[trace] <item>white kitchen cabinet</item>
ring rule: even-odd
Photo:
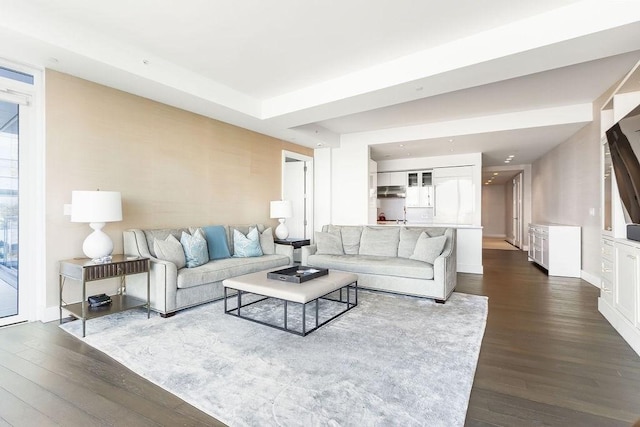
[[[601,243],[601,295],[610,305],[614,304],[613,299],[615,291],[616,275],[615,261],[616,257],[615,250],[615,243],[613,239],[608,237],[603,237]]]
[[[432,171],[409,171],[406,175],[407,194],[406,195],[406,207],[433,207],[434,199],[432,181]]]
[[[406,186],[406,172],[381,172],[377,174],[377,186]]]
[[[458,224],[472,224],[475,213],[475,188],[473,180],[473,168],[470,166],[461,166],[459,167],[434,168],[432,172],[432,179],[434,195],[434,222]]]
[[[640,250],[634,246],[625,244],[617,241],[615,245],[616,255],[616,283],[614,293],[614,308],[633,324],[636,322],[636,302],[639,279],[638,277],[640,260]]]
[[[556,276],[577,277],[581,277],[581,228],[577,226],[572,226],[553,224],[529,224],[529,259],[547,269],[549,275]]]

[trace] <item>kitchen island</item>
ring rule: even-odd
[[[433,227],[449,227],[457,229],[456,247],[457,265],[457,271],[463,273],[483,274],[482,255],[482,226],[475,225],[457,224],[424,223],[412,222],[403,223],[403,220],[385,221],[377,221],[377,225],[399,226],[400,225],[408,227],[422,227],[426,226]]]

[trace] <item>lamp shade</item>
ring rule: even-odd
[[[292,217],[292,205],[291,201],[270,201],[270,218],[288,218]]]
[[[71,222],[99,223],[121,221],[122,217],[121,193],[109,191],[72,191],[72,205]]]

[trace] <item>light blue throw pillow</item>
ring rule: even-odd
[[[215,226],[207,226],[202,228],[207,242],[208,252],[210,260],[213,260],[229,258],[231,255],[229,250],[226,231],[224,227],[220,225]]]
[[[257,228],[252,228],[247,234],[246,236],[236,229],[233,230],[234,248],[234,257],[253,257],[262,256],[263,254],[260,244],[260,234]]]
[[[209,254],[207,248],[207,242],[201,230],[196,229],[192,236],[185,232],[182,232],[180,242],[184,250],[187,268],[191,268],[206,264],[209,260]]]

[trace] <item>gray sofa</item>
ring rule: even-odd
[[[332,269],[358,274],[358,287],[431,298],[442,304],[447,300],[456,286],[456,232],[455,228],[390,226],[346,226],[324,225],[320,234],[316,233],[316,240],[314,245],[302,247],[302,265]],[[442,235],[446,237],[442,253],[433,253],[433,264],[425,261],[414,253],[421,233],[426,232],[419,247],[423,248],[431,241],[437,240],[441,243],[444,238],[432,239]],[[323,243],[326,248],[322,251],[318,250],[321,239],[328,239],[331,244]],[[339,248],[335,248],[335,242],[341,242],[343,254]]]
[[[175,263],[158,259],[154,250],[154,239],[164,240],[171,234],[179,240],[183,231],[189,232],[190,228],[177,228],[175,229],[130,229],[123,232],[124,251],[126,255],[147,257],[151,259],[150,286],[151,309],[158,312],[165,317],[179,310],[216,300],[223,297],[222,281],[228,278],[272,268],[293,264],[293,246],[274,244],[274,254],[264,255],[257,257],[216,259],[198,267],[178,269]],[[146,299],[146,277],[142,275],[127,276],[127,294]],[[229,253],[233,256],[233,229],[237,229],[245,235],[249,230],[249,225],[238,225],[234,226],[224,226],[228,244]],[[262,233],[266,227],[257,223],[258,230]]]

